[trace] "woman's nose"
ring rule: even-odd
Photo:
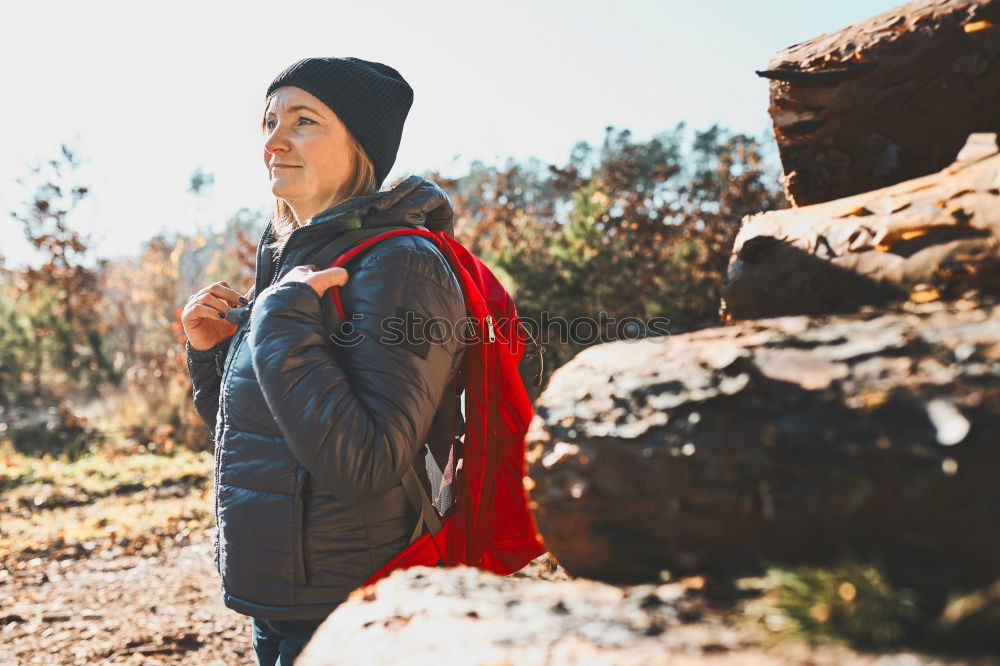
[[[270,154],[274,154],[288,149],[288,143],[284,131],[280,126],[276,126],[266,137],[264,147],[266,152]]]

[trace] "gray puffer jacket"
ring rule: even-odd
[[[314,263],[323,268],[330,260],[331,242],[356,228],[395,225],[451,231],[453,209],[447,196],[435,183],[413,175],[391,190],[348,200],[315,216],[308,225],[296,229],[275,262],[266,244],[271,240],[269,224],[258,247],[254,298],[234,319],[236,334],[211,350],[195,351],[186,343],[195,407],[214,434],[216,457],[215,484],[216,517],[215,554],[225,605],[239,613],[265,619],[315,619],[325,617],[373,572],[407,546],[418,519],[400,482],[406,469],[425,456],[424,438],[461,362],[464,350],[459,334],[399,343],[399,315],[407,310],[424,319],[443,317],[455,332],[467,313],[459,283],[439,250],[429,239],[406,235],[381,241],[346,265],[350,280],[340,288],[344,310],[353,327],[350,337],[331,338],[337,323],[329,291],[321,298],[305,283],[274,284],[293,266]]]

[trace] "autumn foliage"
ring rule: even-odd
[[[647,141],[634,141],[629,131],[608,127],[602,145],[577,144],[565,166],[512,162],[500,169],[477,162],[459,179],[424,173],[450,193],[456,214],[456,236],[494,268],[515,296],[521,316],[540,322],[544,315],[566,318],[609,316],[669,319],[671,333],[716,324],[722,277],[734,235],[744,215],[787,205],[762,155],[760,140],[714,127],[696,133],[688,146],[683,123]],[[34,267],[6,268],[0,255],[0,407],[12,429],[5,436],[26,449],[79,452],[109,439],[147,449],[167,451],[176,446],[210,450],[212,438],[190,404],[191,387],[184,360],[180,312],[190,295],[207,284],[224,279],[243,292],[252,285],[255,248],[268,214],[241,209],[216,233],[160,235],[148,240],[139,256],[123,260],[91,259],[93,248],[71,226],[72,211],[91,191],[87,185],[75,182],[78,157],[66,146],[60,156],[32,173],[33,194],[11,215],[47,260]],[[545,378],[587,344],[544,337]],[[537,358],[524,361],[524,375],[534,396],[540,391],[527,379],[537,372]],[[31,437],[16,437],[17,430],[32,423]],[[613,339],[611,331],[602,331],[596,342]]]

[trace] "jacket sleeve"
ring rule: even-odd
[[[189,341],[185,340],[185,345],[187,365],[192,381],[193,389],[193,398],[196,410],[206,424],[212,436],[214,435],[219,404],[219,396],[221,377],[221,371],[232,337],[230,337],[208,350],[196,350],[191,347]]]
[[[264,291],[251,313],[248,341],[252,362],[264,398],[295,457],[311,474],[345,502],[364,503],[383,494],[399,482],[422,445],[465,347],[457,328],[464,322],[466,311],[460,285],[442,255],[425,240],[404,236],[383,241],[360,259],[340,292],[345,313],[353,328],[349,336],[340,331],[338,343],[331,341],[316,291],[302,281],[276,284]],[[418,324],[431,318],[444,318],[422,334],[402,335],[406,318]],[[322,298],[332,299],[329,290]]]

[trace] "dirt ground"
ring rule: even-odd
[[[254,665],[249,618],[224,607],[212,555],[212,454],[140,455],[88,458],[71,464],[31,461],[8,453],[0,455],[0,608],[0,666],[47,664],[117,664]],[[849,650],[790,645],[776,651],[746,635],[727,647],[720,644],[722,620],[710,613],[701,593],[691,593],[692,608],[677,607],[684,625],[671,631],[701,636],[693,642],[705,645],[691,658],[700,663],[776,663],[899,666],[950,664],[982,665],[1000,663],[988,657],[956,659],[904,652],[864,656]],[[550,580],[567,579],[566,572],[541,558],[515,575]],[[675,663],[672,655],[663,654],[665,663]]]
[[[39,562],[13,574],[0,571],[0,664],[164,664],[209,665],[254,664],[249,618],[224,607],[212,561],[211,531],[192,532],[186,545],[165,545],[156,555],[115,555],[108,549],[91,558]]]
[[[250,640],[250,619],[223,606],[217,576],[212,563],[211,530],[198,530],[174,543],[161,543],[157,554],[117,554],[114,549],[100,550],[92,557],[29,561],[20,571],[0,570],[0,665],[71,664],[184,664],[190,666],[256,664]],[[687,654],[683,663],[754,664],[790,663],[823,665],[848,664],[887,666],[925,666],[951,664],[983,665],[999,663],[991,658],[953,659],[906,653],[864,656],[843,648],[812,649],[804,645],[791,645],[779,650],[765,650],[746,642],[740,648],[705,652],[697,659]],[[719,631],[709,618],[694,622],[710,633]],[[528,577],[549,577],[525,570]],[[697,626],[687,625],[686,632],[697,630]],[[674,658],[664,654],[667,664]]]

